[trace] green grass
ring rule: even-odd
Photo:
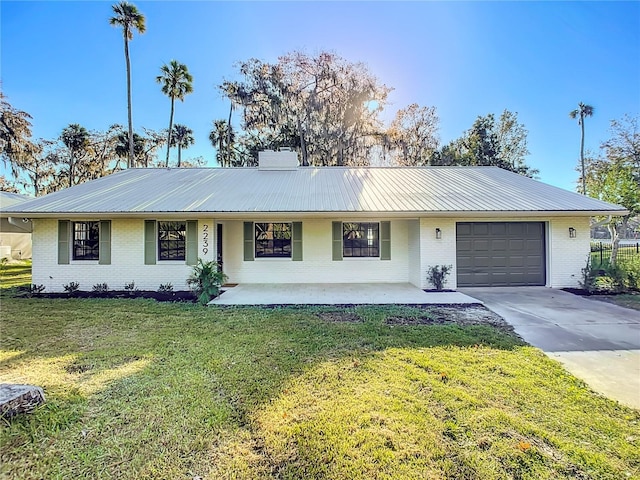
[[[28,285],[31,283],[31,259],[17,262],[4,264],[0,265],[0,290],[4,290],[15,289],[16,287]]]
[[[54,300],[12,297],[4,293],[1,300],[0,381],[32,383],[44,386],[48,402],[31,415],[15,418],[0,428],[0,478],[127,478],[348,479],[574,479],[640,478],[640,413],[597,395],[543,353],[494,328],[479,326],[397,326],[384,323],[388,316],[414,318],[417,310],[403,307],[362,307],[348,310],[362,322],[327,322],[317,316],[328,309],[203,308],[195,305],[161,304],[145,300]]]

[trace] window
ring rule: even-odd
[[[258,258],[283,258],[281,257],[291,258],[291,250],[292,229],[291,223],[255,223],[255,256]]]
[[[343,248],[343,257],[379,257],[379,223],[375,222],[346,222],[342,224]]]
[[[89,222],[73,222],[73,260],[99,260],[99,222],[95,221]]]
[[[158,221],[158,260],[185,260],[186,242],[186,221],[170,222],[166,222]]]

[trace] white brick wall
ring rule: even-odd
[[[377,258],[345,258],[341,261],[332,261],[332,219],[303,219],[303,261],[293,261],[289,259],[257,259],[250,261],[243,261],[243,221],[224,221],[224,269],[231,283],[323,283],[408,282],[407,229],[407,220],[391,220],[391,260],[383,261]],[[263,221],[291,221],[291,219],[266,219]],[[356,221],[360,219],[342,219]]]
[[[58,251],[57,240],[58,220],[34,219],[33,242],[33,283],[44,285],[49,292],[62,292],[64,285],[73,282],[79,282],[81,290],[90,290],[97,283],[107,283],[111,290],[122,290],[125,284],[134,281],[137,288],[144,290],[157,290],[160,284],[172,283],[175,290],[187,289],[186,281],[191,271],[192,267],[182,262],[159,262],[155,265],[144,265],[144,219],[112,219],[111,265],[99,265],[97,261],[73,261],[68,265],[58,265],[57,260]],[[214,258],[214,245],[213,238],[214,222],[210,219],[200,219],[198,223],[199,235],[199,256],[208,261]],[[204,251],[204,226],[207,225],[209,246],[206,255]]]
[[[479,222],[494,221],[498,222],[517,221],[542,221],[547,223],[547,286],[555,288],[572,287],[578,286],[582,269],[585,265],[589,251],[590,233],[588,217],[565,217],[543,218],[519,217],[498,217],[490,218],[462,217],[457,219],[445,218],[422,218],[420,222],[421,234],[420,238],[421,250],[421,257],[420,261],[422,276],[421,288],[432,288],[426,280],[426,272],[429,265],[442,265],[451,264],[454,268],[448,279],[447,288],[457,288],[456,276],[456,222]],[[569,238],[569,227],[575,228],[577,232],[577,238]],[[439,241],[435,236],[435,228],[440,228],[442,232],[442,237]]]
[[[568,287],[578,287],[581,276],[581,270],[585,267],[587,259],[590,253],[590,229],[589,218],[583,217],[562,217],[551,219],[549,223],[548,256],[547,263],[551,266],[549,280],[550,286],[557,288]],[[576,238],[569,238],[569,227],[576,228]]]
[[[421,288],[431,288],[426,279],[428,265],[453,265],[454,269],[448,279],[447,288],[456,288],[456,221],[546,221],[548,226],[547,239],[547,285],[553,287],[577,287],[589,250],[589,219],[585,217],[543,218],[512,217],[508,218],[427,218],[391,221],[391,260],[356,258],[346,258],[341,261],[332,261],[332,219],[303,219],[303,261],[295,262],[289,259],[258,259],[248,262],[243,261],[243,222],[239,220],[223,220],[224,242],[224,269],[232,283],[311,283],[410,282]],[[98,265],[97,261],[73,261],[68,265],[57,265],[57,220],[35,219],[33,237],[33,283],[45,285],[47,292],[63,291],[63,285],[79,281],[82,290],[90,290],[96,283],[107,283],[111,289],[122,289],[124,284],[134,281],[139,289],[156,290],[160,284],[171,282],[176,290],[187,288],[186,280],[192,268],[182,262],[159,262],[155,265],[144,265],[144,219],[116,219],[112,221],[111,265]],[[199,219],[199,255],[208,261],[215,259],[216,221],[212,219]],[[569,239],[569,226],[577,230],[577,238]],[[442,239],[436,239],[435,228],[441,228]],[[265,219],[265,221],[290,221],[293,219]],[[364,220],[347,218],[342,220]]]
[[[433,288],[433,285],[429,284],[426,277],[426,273],[429,266],[438,265],[452,265],[454,268],[447,278],[447,282],[444,288],[456,288],[456,274],[455,270],[456,262],[456,233],[455,220],[448,218],[420,218],[420,243],[421,247],[420,270],[420,288]],[[441,239],[436,239],[436,228],[441,229]]]
[[[421,287],[421,279],[422,275],[421,271],[420,254],[421,239],[420,220],[407,220],[408,232],[408,259],[409,263],[408,266],[409,282],[416,286]]]

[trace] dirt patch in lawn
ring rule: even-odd
[[[424,313],[414,316],[396,315],[390,316],[386,319],[386,323],[392,325],[441,325],[454,324],[462,326],[477,325],[489,325],[513,334],[513,327],[509,324],[500,316],[483,306],[479,305],[457,305],[455,306],[426,306],[422,309]]]
[[[427,305],[419,306],[413,305],[404,312],[394,312],[385,317],[384,323],[391,326],[444,325],[473,326],[478,325],[491,326],[510,335],[518,337],[511,325],[498,315],[482,305],[474,304],[470,305]],[[350,309],[337,309],[328,311],[319,312],[315,315],[324,321],[334,323],[340,322],[353,323],[359,323],[365,321],[362,317]]]

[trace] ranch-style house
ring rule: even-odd
[[[3,209],[2,216],[15,223],[29,220],[33,227],[33,284],[44,285],[49,292],[63,291],[63,285],[76,281],[84,291],[101,282],[116,290],[133,281],[139,289],[156,290],[160,284],[171,283],[175,289],[187,289],[186,281],[197,259],[219,262],[230,283],[410,283],[421,288],[430,288],[425,274],[430,265],[453,265],[447,288],[478,286],[523,286],[576,287],[589,254],[590,217],[625,214],[625,208],[574,193],[495,167],[393,167],[387,168],[299,167],[295,152],[261,152],[258,168],[176,168],[130,169]]]

